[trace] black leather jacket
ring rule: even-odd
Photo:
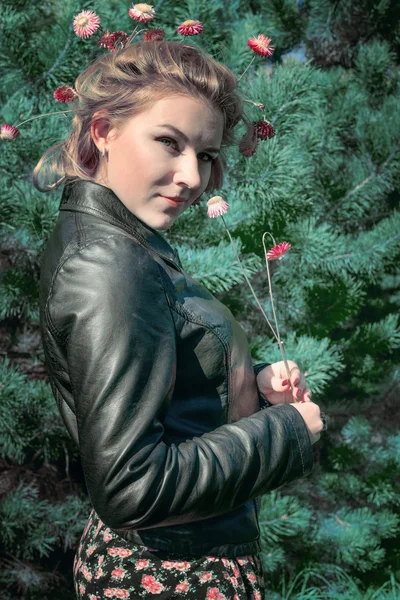
[[[177,255],[162,235],[135,217],[108,187],[78,179],[64,186],[57,223],[51,234],[42,259],[40,285],[40,325],[46,364],[53,393],[66,427],[79,447],[84,475],[91,503],[105,524],[131,543],[189,556],[211,555],[233,557],[260,552],[257,497],[309,473],[313,466],[313,449],[303,417],[293,406],[283,404],[260,410],[260,396],[257,386],[253,365],[245,333],[230,311],[184,270]]]

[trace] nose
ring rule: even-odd
[[[199,160],[195,153],[187,151],[185,154],[181,154],[178,161],[174,177],[174,181],[178,186],[183,185],[189,187],[193,190],[198,190],[203,182],[199,168]]]

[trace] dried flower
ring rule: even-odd
[[[227,212],[229,208],[228,203],[223,200],[221,196],[215,196],[211,198],[207,201],[208,208],[207,215],[212,218],[216,217],[221,216]]]
[[[17,138],[20,134],[19,130],[15,126],[7,124],[2,124],[1,129],[0,138],[2,139],[6,139],[11,140]]]
[[[281,260],[284,255],[285,254],[290,250],[291,246],[291,244],[287,242],[283,242],[276,245],[270,250],[267,252],[266,256],[268,260],[274,260],[278,259]]]
[[[122,31],[115,31],[110,35],[108,45],[108,49],[112,52],[114,52],[121,48],[124,48],[128,44],[129,36],[126,32]]]
[[[165,35],[165,31],[163,29],[157,28],[153,28],[155,29],[150,29],[144,32],[143,36],[143,40],[147,42],[148,41],[161,41],[163,40]]]
[[[199,20],[186,20],[177,28],[177,32],[182,35],[188,36],[200,34],[203,30],[203,27]]]
[[[57,102],[63,102],[67,103],[72,101],[76,99],[77,97],[77,93],[74,88],[68,85],[64,85],[66,86],[60,86],[54,91],[53,96]]]
[[[246,132],[243,136],[239,144],[239,152],[246,157],[251,157],[256,151],[258,145],[258,141],[255,128],[253,123],[251,123]]]
[[[257,138],[263,140],[267,139],[271,139],[275,135],[275,131],[273,126],[267,121],[255,121],[254,124],[256,134]]]
[[[134,4],[128,11],[129,16],[137,21],[142,22],[147,22],[153,19],[155,15],[155,11],[152,6],[144,3]]]
[[[97,14],[92,11],[88,11],[84,10],[74,17],[73,26],[75,32],[77,36],[83,39],[87,38],[93,35],[98,29],[100,25],[100,19]]]
[[[261,56],[268,57],[272,56],[274,49],[270,44],[272,40],[261,33],[257,38],[248,38],[248,46],[252,49],[254,53]]]

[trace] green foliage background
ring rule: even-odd
[[[261,237],[268,230],[278,242],[288,240],[293,247],[283,260],[273,263],[272,281],[279,323],[288,356],[307,372],[314,399],[328,415],[329,428],[315,447],[314,473],[262,497],[260,522],[268,600],[319,598],[347,599],[400,598],[400,436],[399,293],[400,223],[399,196],[400,168],[400,4],[395,0],[331,0],[183,1],[160,0],[154,7],[157,16],[149,26],[164,28],[168,40],[180,41],[175,28],[186,18],[200,19],[205,32],[184,41],[200,46],[240,75],[253,57],[246,40],[261,33],[271,37],[276,50],[270,61],[258,57],[241,80],[240,88],[249,100],[266,104],[264,112],[248,103],[245,112],[251,120],[269,119],[277,135],[260,143],[255,156],[245,159],[235,146],[227,150],[228,170],[223,189],[215,190],[231,204],[225,219],[249,277],[268,316],[271,311]],[[52,97],[59,85],[70,85],[99,51],[92,40],[79,40],[72,30],[73,17],[83,9],[96,11],[104,29],[132,31],[127,12],[132,3],[116,0],[99,0],[83,5],[77,2],[4,0],[0,30],[1,122],[16,125],[30,117],[65,109],[65,113],[28,121],[15,141],[0,140],[0,271],[0,599],[73,599],[72,559],[90,509],[77,451],[61,422],[46,374],[39,334],[38,290],[41,255],[57,218],[62,188],[51,194],[39,194],[32,185],[32,170],[47,148],[67,138],[72,115]],[[185,213],[165,236],[178,251],[184,267],[230,308],[247,332],[254,362],[280,360],[279,350],[247,286],[221,219],[208,219],[204,205]]]

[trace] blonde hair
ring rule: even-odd
[[[243,114],[243,100],[235,89],[238,81],[235,75],[226,67],[212,58],[200,49],[180,42],[158,41],[141,41],[110,53],[98,56],[75,80],[76,99],[71,102],[74,114],[71,133],[66,140],[51,147],[40,159],[33,172],[33,185],[41,192],[51,192],[67,179],[79,178],[93,181],[100,162],[100,154],[91,136],[91,124],[94,113],[103,111],[110,125],[118,130],[133,116],[152,107],[155,102],[169,95],[180,95],[193,97],[206,102],[212,110],[218,109],[223,117],[223,128],[222,147],[236,144],[234,129],[241,119],[247,124],[248,120]],[[226,162],[222,148],[221,153],[212,162],[210,179],[205,193],[222,187]],[[40,171],[44,177],[44,188],[39,183]],[[48,183],[50,179],[62,175],[54,184]]]

